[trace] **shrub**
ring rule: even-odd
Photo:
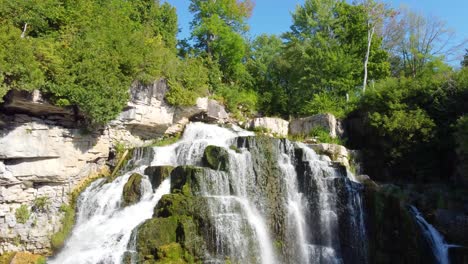
[[[459,118],[456,124],[455,138],[456,144],[456,151],[458,158],[458,165],[457,172],[460,177],[468,184],[468,115],[466,115],[460,118]]]
[[[29,206],[22,204],[20,207],[16,209],[15,213],[16,221],[19,223],[24,224],[29,220],[30,216],[30,211],[28,207]]]
[[[312,129],[309,134],[309,136],[316,138],[320,143],[330,143],[335,144],[344,145],[344,141],[337,137],[335,138],[331,137],[329,131],[328,132],[325,128],[319,126],[312,128]]]
[[[33,207],[35,211],[41,212],[47,210],[49,205],[50,205],[49,197],[45,196],[41,197],[37,197],[34,201],[34,205]]]
[[[176,135],[168,137],[164,137],[160,139],[153,141],[154,142],[150,145],[156,147],[165,146],[173,144],[179,140],[181,136],[180,134],[176,134]]]

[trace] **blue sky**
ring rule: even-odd
[[[408,7],[412,10],[424,14],[436,16],[446,21],[449,28],[453,29],[456,33],[456,37],[460,42],[464,39],[468,39],[468,0],[386,0],[387,3],[396,8],[403,5]],[[305,0],[255,0],[255,6],[252,16],[249,20],[251,37],[262,33],[277,34],[287,31],[292,23],[290,13],[294,10],[296,5],[302,4]],[[179,38],[187,38],[190,33],[189,23],[192,19],[192,15],[188,12],[189,0],[165,0],[177,8],[180,29]]]

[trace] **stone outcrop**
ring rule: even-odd
[[[9,113],[16,114],[20,113],[45,119],[55,123],[59,123],[63,126],[75,126],[77,120],[83,118],[74,107],[62,107],[51,104],[38,89],[31,92],[14,90],[11,90],[4,98],[4,102],[0,107],[2,113]]]
[[[28,115],[19,114],[8,116],[2,116],[3,124],[0,131],[0,254],[9,251],[27,251],[44,254],[50,250],[50,235],[60,230],[62,213],[59,208],[64,204],[69,203],[69,194],[74,186],[91,174],[96,173],[106,167],[105,163],[109,157],[110,141],[106,130],[102,130],[88,133],[76,128],[66,128],[53,122],[49,119],[42,119]],[[21,205],[26,206],[29,217],[23,221],[18,221],[16,212]],[[38,203],[42,202],[44,208],[39,208]]]
[[[123,200],[123,205],[126,206],[134,204],[140,200],[142,194],[141,191],[141,187],[142,175],[137,173],[135,173],[131,175],[126,183],[123,188],[122,198]]]
[[[191,120],[195,121],[216,122],[223,123],[228,120],[228,115],[223,106],[213,100],[206,98],[198,98],[195,106],[187,107],[175,107],[168,104],[164,99],[168,90],[168,86],[166,80],[161,80],[149,85],[143,85],[136,82],[131,89],[131,97],[127,106],[117,119],[109,124],[114,128],[120,128],[130,132],[130,134],[144,139],[153,138],[166,134],[175,134],[181,132],[186,124]]]
[[[268,117],[262,117],[260,118],[256,118],[252,120],[251,121],[249,126],[250,128],[255,130],[260,129],[264,129],[269,133],[282,137],[286,137],[288,134],[289,126],[289,122],[280,118]]]
[[[320,127],[328,131],[331,137],[334,138],[342,136],[344,132],[343,131],[340,121],[336,119],[334,115],[326,113],[328,114],[319,114],[303,118],[293,119],[289,124],[289,133],[292,135],[309,135],[312,130],[317,127]]]
[[[313,150],[319,154],[325,155],[329,156],[331,160],[340,163],[348,168],[350,167],[350,158],[351,156],[349,152],[344,146],[335,144],[323,143],[319,143],[321,144],[311,144],[309,145]]]

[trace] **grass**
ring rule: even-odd
[[[41,196],[43,197],[38,197],[34,200],[34,204],[33,206],[34,210],[38,212],[42,212],[47,210],[50,204],[49,197],[45,196]]]
[[[72,229],[75,221],[75,211],[74,206],[69,205],[65,204],[61,204],[60,211],[64,213],[64,216],[61,221],[62,221],[62,226],[60,230],[56,233],[52,235],[51,239],[51,243],[53,250],[59,250],[63,246],[65,241]]]
[[[334,138],[330,136],[330,135],[329,131],[322,127],[316,126],[318,127],[311,128],[313,129],[309,132],[309,136],[312,137],[316,138],[320,143],[329,143],[333,144],[344,145],[345,142],[341,139],[337,137]]]
[[[182,134],[175,134],[177,135],[166,137],[164,137],[160,139],[155,140],[151,145],[151,146],[158,147],[170,145],[175,143],[180,139],[181,135]]]
[[[19,223],[24,224],[29,220],[30,216],[30,211],[27,205],[24,204],[17,208],[15,212],[16,221]]]

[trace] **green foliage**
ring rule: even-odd
[[[309,134],[309,136],[314,138],[318,140],[321,143],[329,143],[333,144],[344,145],[344,141],[337,137],[334,137],[336,138],[331,137],[329,131],[322,127],[318,126],[313,128],[312,129]]]
[[[103,124],[114,118],[122,109],[128,98],[128,88],[133,81],[137,80],[148,83],[174,71],[172,65],[178,61],[175,55],[175,36],[177,32],[177,20],[175,9],[168,4],[143,0],[130,2],[118,0],[108,0],[99,2],[88,0],[78,2],[72,5],[55,0],[37,1],[22,1],[2,0],[0,10],[0,72],[0,95],[2,96],[10,89],[30,90],[41,89],[59,106],[76,105],[87,118],[90,124]],[[20,37],[25,27],[24,37]]]
[[[281,55],[283,47],[282,39],[274,35],[268,35],[264,34],[259,36],[250,43],[250,49],[246,63],[246,67],[251,75],[253,87],[258,94],[258,108],[265,114],[271,115],[274,114],[286,115],[288,108],[288,98],[286,92],[281,84],[287,75],[282,71],[284,63],[284,61]]]
[[[32,90],[39,87],[44,84],[44,75],[40,68],[39,63],[35,60],[33,42],[31,39],[20,38],[21,30],[14,27],[11,23],[5,22],[1,23],[0,19],[0,102],[8,90],[13,89]]]
[[[46,258],[41,256],[40,259],[39,257],[35,264],[46,264],[47,263]]]
[[[252,90],[247,90],[234,85],[222,85],[217,91],[216,95],[217,95],[216,99],[222,101],[230,112],[233,113],[234,117],[242,121],[246,117],[250,116],[255,112],[257,105],[257,94]]]
[[[34,201],[34,207],[33,205],[34,210],[39,212],[43,212],[47,210],[50,204],[50,202],[49,197],[45,196],[41,196],[43,197],[37,197]]]
[[[247,64],[254,80],[254,87],[258,87],[262,99],[260,103],[267,113],[284,115],[306,115],[318,113],[329,112],[342,116],[353,110],[355,104],[347,102],[346,97],[355,98],[360,90],[358,86],[362,84],[364,65],[363,61],[367,50],[367,12],[363,5],[352,5],[343,1],[331,0],[323,1],[307,0],[302,6],[298,6],[293,14],[293,24],[290,31],[284,34],[285,43],[274,37],[261,36],[252,43],[252,58]],[[382,47],[382,41],[379,36],[374,35],[371,47],[368,67],[369,71],[369,79],[380,79],[389,75],[389,64],[387,60],[387,54]]]
[[[15,213],[16,221],[19,223],[24,224],[29,220],[30,216],[30,211],[27,205],[23,204],[18,208],[16,209]]]
[[[60,210],[64,215],[62,219],[62,226],[60,230],[56,233],[52,235],[51,240],[51,244],[53,249],[55,250],[59,250],[63,246],[65,241],[72,229],[74,224],[75,218],[75,211],[73,207],[69,205],[65,204],[61,204]]]
[[[300,113],[303,115],[312,115],[324,113],[330,113],[334,115],[338,118],[344,118],[346,115],[354,110],[356,106],[356,98],[346,101],[346,97],[341,97],[335,96],[329,93],[323,92],[319,92],[321,93],[314,94],[311,100],[306,103]]]
[[[373,164],[369,166],[373,175],[385,170],[387,175],[391,174],[395,177],[421,181],[432,178],[446,178],[454,172],[452,153],[455,149],[455,141],[453,136],[454,126],[459,116],[467,112],[466,100],[468,99],[468,72],[463,71],[439,74],[434,72],[421,75],[417,78],[391,78],[377,83],[374,89],[370,89],[359,103],[357,112],[365,122],[361,131],[366,131],[358,143],[361,148],[365,148]]]
[[[199,0],[192,0],[189,9],[194,15],[194,19],[191,24],[192,28],[192,38],[195,40],[197,48],[203,51],[209,56],[216,59],[220,64],[225,75],[225,79],[231,81],[241,80],[241,77],[246,74],[245,66],[242,62],[245,56],[246,50],[246,45],[242,35],[248,28],[246,20],[250,15],[252,4],[249,0],[240,1],[232,0],[209,1]]]
[[[180,134],[175,134],[177,135],[166,137],[164,137],[160,139],[153,141],[153,144],[152,142],[151,146],[155,146],[157,147],[170,145],[175,143],[179,140],[181,136]]]
[[[464,67],[468,67],[468,49],[465,49],[466,52],[464,56],[462,61],[461,62],[461,66]]]
[[[456,151],[458,158],[458,163],[457,174],[466,182],[468,182],[468,115],[464,115],[464,116],[458,119],[456,123],[455,132]]]

